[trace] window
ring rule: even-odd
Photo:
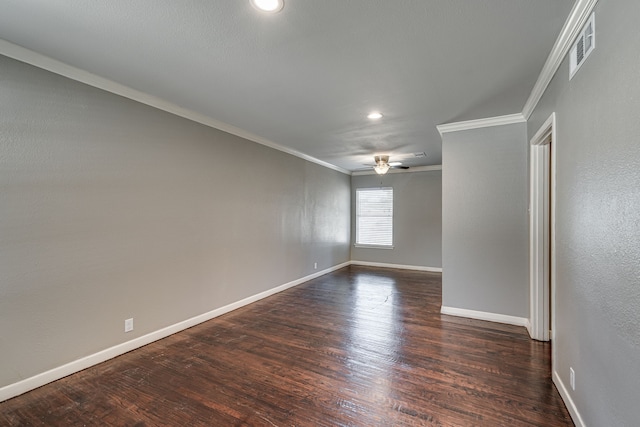
[[[361,188],[356,190],[356,245],[392,248],[393,240],[393,188]]]

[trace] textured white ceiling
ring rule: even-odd
[[[441,164],[441,143],[436,124],[489,117],[521,112],[574,0],[287,0],[284,10],[277,14],[260,14],[245,0],[0,0],[0,38],[255,134],[266,139],[351,171],[371,162],[374,154],[388,154],[412,166]],[[385,117],[374,123],[365,118],[370,110],[381,110]],[[413,152],[427,152],[425,159],[403,159]]]

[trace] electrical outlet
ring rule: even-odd
[[[315,262],[314,265],[314,269],[317,269],[317,262]]]
[[[570,386],[573,391],[575,391],[575,372],[573,368],[571,366],[570,369]]]
[[[125,320],[125,332],[128,332],[133,331],[133,318],[131,318]]]

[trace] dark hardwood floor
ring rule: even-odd
[[[550,345],[530,340],[524,328],[441,315],[441,274],[351,266],[324,276],[50,384],[0,404],[0,426],[158,426],[573,426],[570,417],[550,377]]]

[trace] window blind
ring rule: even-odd
[[[363,245],[388,246],[392,246],[393,240],[393,188],[362,188],[356,190],[356,244]]]

